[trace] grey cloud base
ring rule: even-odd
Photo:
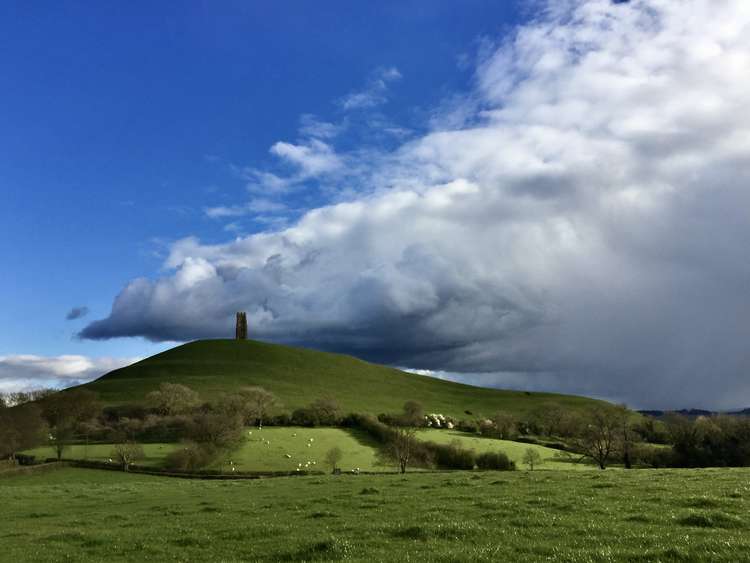
[[[635,1],[620,4],[593,0],[569,2],[539,21],[524,26],[477,67],[477,90],[468,95],[464,114],[472,114],[464,126],[430,132],[377,161],[362,178],[358,197],[310,211],[287,230],[251,235],[222,245],[205,245],[190,237],[174,244],[166,264],[172,273],[155,280],[135,279],[116,297],[110,317],[90,323],[80,335],[94,339],[139,335],[157,341],[229,336],[235,310],[247,310],[251,336],[352,353],[372,360],[418,368],[463,373],[495,373],[494,384],[514,381],[564,390],[576,389],[643,407],[733,408],[750,406],[750,347],[750,268],[746,248],[750,235],[750,113],[746,111],[750,92],[750,4],[739,0]],[[350,164],[357,155],[330,155]]]

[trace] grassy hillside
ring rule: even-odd
[[[0,496],[6,518],[0,519],[3,561],[334,561],[442,561],[446,562],[509,561],[747,561],[750,550],[747,515],[750,500],[749,469],[598,471],[594,472],[536,471],[368,476],[324,476],[243,481],[193,481],[78,469],[62,469],[51,473],[0,479]]]
[[[114,371],[85,386],[99,393],[107,404],[141,403],[147,393],[157,388],[161,382],[181,383],[198,390],[206,400],[243,386],[258,385],[270,390],[280,398],[285,409],[290,410],[303,406],[322,396],[333,396],[345,412],[376,413],[399,411],[406,400],[420,400],[429,412],[438,412],[459,418],[468,418],[467,409],[474,416],[489,415],[500,409],[522,415],[545,403],[556,403],[569,408],[578,408],[596,403],[592,399],[558,394],[494,390],[439,380],[369,363],[347,356],[254,341],[204,340],[189,343],[164,352],[127,367]]]

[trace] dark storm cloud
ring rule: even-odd
[[[287,230],[253,235],[220,245],[204,245],[192,237],[174,243],[167,264],[170,274],[155,280],[132,280],[116,298],[110,316],[87,325],[81,336],[96,339],[138,335],[157,341],[231,335],[233,312],[247,309],[251,336],[354,353],[369,359],[417,368],[449,371],[477,381],[576,390],[645,407],[743,407],[750,404],[750,346],[750,266],[745,248],[750,237],[750,114],[746,110],[750,84],[745,78],[750,59],[750,4],[738,1],[635,1],[615,6],[608,0],[556,3],[548,18],[523,27],[477,66],[477,90],[468,96],[462,114],[474,113],[471,127],[434,131],[405,145],[369,169],[357,198],[309,212]],[[329,145],[327,155],[356,170],[356,154],[337,155]]]

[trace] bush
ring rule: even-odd
[[[429,454],[435,466],[444,469],[457,469],[470,470],[474,468],[476,461],[476,454],[474,450],[464,448],[460,446],[460,442],[456,440],[450,444],[439,444],[432,442],[426,442],[422,445]]]
[[[460,431],[475,434],[479,432],[479,423],[474,420],[460,420],[457,424],[456,428]]]
[[[210,444],[185,443],[182,447],[172,452],[166,457],[165,466],[169,469],[184,471],[191,471],[204,468],[210,465],[217,459],[220,454],[220,450]]]
[[[516,470],[515,462],[511,461],[505,453],[500,451],[495,452],[485,452],[476,457],[476,463],[478,468],[488,470]]]

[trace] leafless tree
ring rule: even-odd
[[[384,454],[386,458],[397,463],[401,473],[405,473],[408,466],[417,448],[418,443],[416,437],[416,428],[410,427],[395,427],[384,447]]]
[[[180,384],[166,383],[162,383],[158,390],[150,392],[146,397],[147,402],[161,414],[168,415],[173,415],[182,414],[188,412],[200,404],[200,397],[198,393],[186,386]]]
[[[529,470],[533,471],[535,466],[536,465],[540,465],[542,462],[542,458],[538,451],[532,448],[527,448],[522,459],[523,463],[528,466]]]
[[[278,400],[274,394],[261,387],[247,387],[240,390],[239,394],[242,398],[246,406],[246,419],[253,419],[257,422],[259,427],[262,427],[263,421],[268,415],[272,408],[278,404]]]
[[[325,463],[330,466],[333,473],[335,473],[338,467],[339,463],[343,457],[342,450],[338,447],[333,447],[326,452],[325,459]]]
[[[125,442],[115,445],[112,451],[112,456],[122,467],[124,471],[128,471],[129,467],[136,461],[142,459],[144,456],[144,451],[140,444],[131,441],[129,442]]]
[[[574,441],[576,447],[580,453],[596,462],[601,469],[605,469],[611,458],[618,450],[621,445],[622,425],[622,409],[605,406],[598,406],[589,409],[583,416],[583,423],[579,435]]]

